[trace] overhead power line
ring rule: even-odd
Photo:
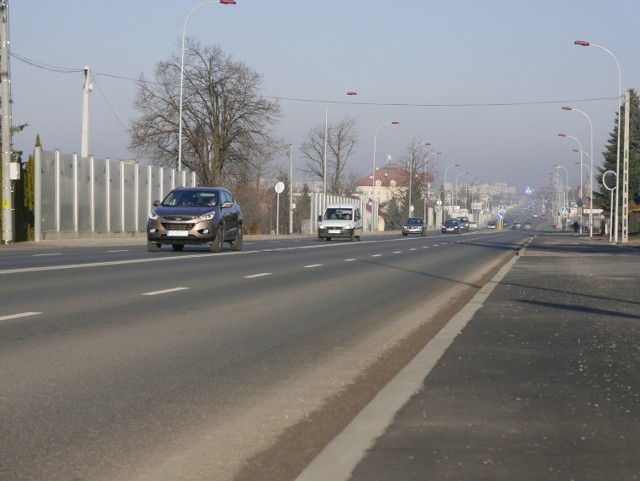
[[[475,103],[471,102],[461,103],[394,103],[337,101],[333,103],[339,104],[365,106],[405,107],[428,108],[455,108],[486,107],[505,107],[516,106],[549,105],[575,103],[595,102],[615,100],[617,97],[601,97],[597,98],[549,100],[535,101],[503,102],[493,102]],[[74,73],[83,72],[83,69],[73,69],[55,66],[50,65],[24,57],[12,51],[10,55],[15,58],[34,67],[58,73]],[[327,104],[327,99],[321,100],[275,96],[265,96],[265,98],[282,101],[309,103],[316,103]],[[96,72],[93,77],[100,75],[116,79],[137,82],[143,81],[147,83],[155,84],[157,82],[146,81],[118,75]]]

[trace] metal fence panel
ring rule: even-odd
[[[136,198],[137,190],[137,164],[120,163],[122,187],[121,207],[121,220],[124,232],[133,232],[137,231],[137,218],[136,220],[137,208]]]
[[[94,229],[98,232],[105,232],[109,230],[107,202],[108,198],[108,192],[107,188],[109,184],[107,174],[108,159],[93,159],[94,164],[93,173],[94,205],[94,216],[95,220]]]
[[[46,151],[36,148],[40,160],[36,184],[40,186],[37,212],[41,213],[35,221],[41,223],[35,227],[37,241],[46,238],[70,238],[102,236],[144,236],[152,200],[161,200],[176,184],[194,186],[198,184],[195,174],[186,170],[179,174],[174,170],[157,166],[141,166],[134,162],[80,157],[76,154],[62,154],[58,151]]]
[[[87,158],[78,158],[77,165],[77,177],[78,223],[78,231],[90,231],[92,228],[92,200],[91,167],[91,159]]]
[[[41,214],[39,219],[35,219],[36,222],[40,220],[42,231],[57,231],[57,192],[56,188],[58,176],[57,163],[57,156],[43,156],[41,162],[40,176],[41,194]]]
[[[59,229],[63,231],[71,231],[75,230],[75,205],[74,200],[76,189],[74,182],[74,168],[73,155],[65,154],[61,154],[59,166],[59,189],[58,193],[60,201],[59,213],[60,217],[59,224]]]
[[[140,166],[138,172],[138,198],[137,202],[138,208],[138,223],[139,229],[143,229],[146,224],[148,216],[152,206],[151,203],[154,199],[152,193],[152,174],[153,170],[148,166]]]

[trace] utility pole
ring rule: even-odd
[[[11,177],[11,159],[12,155],[11,134],[12,125],[11,120],[10,89],[9,64],[8,12],[8,0],[0,0],[0,77],[1,85],[0,89],[2,125],[1,130],[2,158],[2,241],[6,244],[13,243],[13,206]]]
[[[289,144],[289,234],[293,234],[293,153],[292,144]]]
[[[630,125],[630,91],[625,92],[625,107],[624,130],[623,164],[622,177],[622,195],[621,242],[626,244],[628,241],[628,225],[629,215],[628,211],[629,201],[628,191],[629,181],[629,153],[630,135],[629,131]]]
[[[83,96],[82,126],[81,157],[89,157],[89,94],[91,93],[93,86],[90,80],[90,70],[89,66],[84,66],[84,73]]]

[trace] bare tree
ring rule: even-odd
[[[401,212],[408,214],[407,205],[421,205],[426,201],[429,205],[428,193],[429,183],[433,181],[433,174],[435,167],[435,161],[433,152],[429,152],[428,145],[418,142],[413,138],[406,149],[406,153],[403,157],[402,163],[406,176],[406,185],[396,196],[399,203]],[[411,196],[410,202],[409,195]]]
[[[225,166],[242,158],[241,149],[242,144],[265,145],[273,143],[271,128],[280,116],[280,105],[260,96],[262,77],[249,67],[224,55],[219,47],[203,46],[197,41],[189,39],[185,45],[184,61],[182,125],[183,136],[182,165],[198,174],[201,184],[216,185],[221,183]],[[179,104],[180,92],[180,56],[174,53],[169,60],[157,63],[154,82],[147,82],[142,76],[139,83],[135,106],[142,114],[140,118],[131,122],[131,149],[139,155],[148,157],[153,164],[176,167],[178,160]]]
[[[258,144],[247,142],[241,145],[237,151],[237,160],[230,164],[225,173],[226,185],[233,189],[234,194],[243,209],[245,225],[254,233],[269,232],[269,211],[271,198],[269,191],[275,184],[278,174],[273,166],[274,160],[282,155],[285,150],[283,142],[262,143]]]
[[[351,188],[352,179],[347,179],[347,162],[358,141],[358,117],[348,116],[336,124],[329,124],[327,130],[327,194],[342,194]],[[311,174],[319,179],[323,179],[324,171],[324,126],[317,126],[310,129],[307,133],[305,139],[300,148],[302,154],[306,159],[306,167],[304,171]]]

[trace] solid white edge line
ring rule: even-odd
[[[463,309],[450,320],[428,344],[417,354],[415,358],[396,375],[352,421],[341,433],[330,442],[294,481],[346,481],[365,455],[367,450],[373,446],[377,438],[385,432],[397,413],[423,385],[424,380],[435,366],[440,358],[495,288],[517,261],[518,256],[514,256],[471,300]]]
[[[175,287],[177,288],[173,288],[157,291],[143,293],[142,295],[151,296],[164,294],[174,292],[190,289],[187,287]]]
[[[24,313],[19,313],[11,315],[5,316],[0,317],[0,321],[2,321],[20,318],[43,314],[41,313],[43,312],[22,312]]]

